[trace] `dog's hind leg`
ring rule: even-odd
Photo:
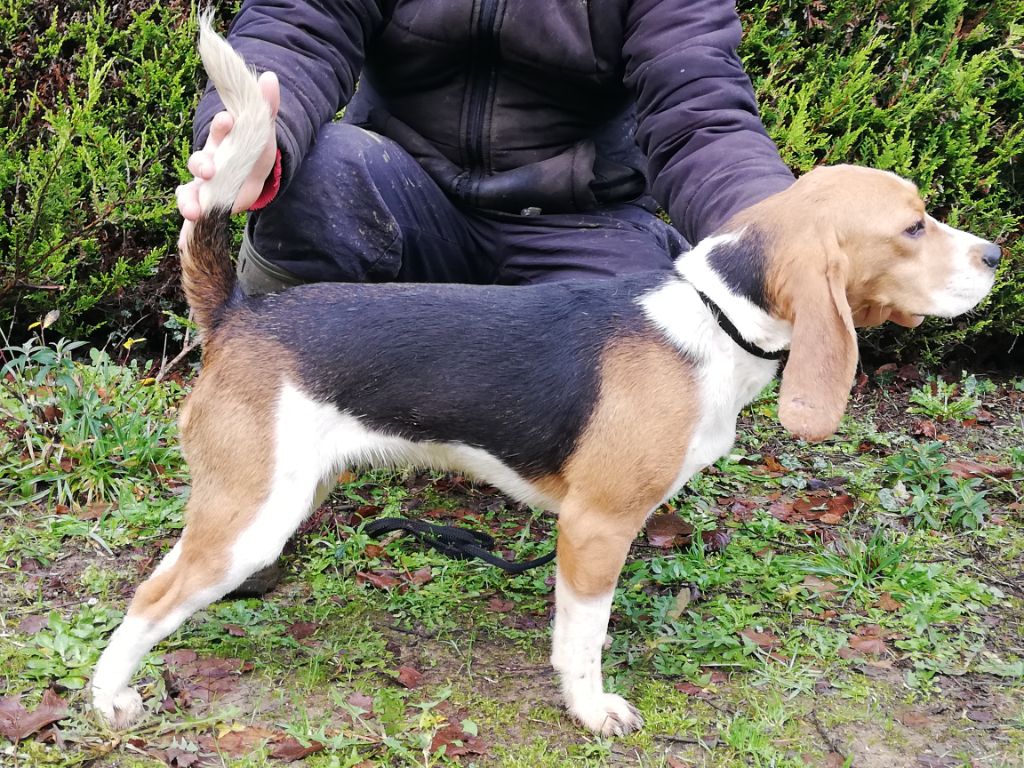
[[[194,613],[226,594],[252,573],[276,559],[288,538],[332,486],[333,468],[316,453],[316,431],[300,435],[273,409],[255,410],[236,420],[210,418],[211,411],[222,412],[231,403],[197,384],[183,430],[193,481],[182,538],[137,591],[122,624],[114,633],[95,670],[92,681],[92,703],[108,724],[119,729],[131,724],[142,712],[141,696],[127,684],[146,653]]]

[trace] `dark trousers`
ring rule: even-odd
[[[352,125],[334,122],[326,125],[289,186],[266,208],[250,215],[239,263],[239,278],[246,293],[262,293],[304,282],[445,282],[518,285],[548,281],[611,276],[630,272],[671,269],[673,259],[689,247],[676,230],[639,204],[618,204],[586,213],[554,214],[532,211],[519,215],[461,208],[445,195],[410,155],[393,141]]]

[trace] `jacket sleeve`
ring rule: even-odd
[[[696,242],[715,231],[735,213],[792,184],[793,178],[760,120],[751,84],[736,53],[741,31],[733,0],[634,0],[628,5],[624,38],[625,82],[636,100],[638,111],[637,141],[647,156],[654,195],[689,242]]]
[[[269,70],[278,74],[281,90],[281,103],[277,123],[277,139],[282,161],[281,184],[286,186],[315,139],[320,127],[333,118],[352,96],[363,64],[366,43],[381,24],[382,16],[378,0],[245,0],[226,37],[248,64],[260,72]],[[213,116],[224,107],[209,83],[197,109],[193,130],[195,148],[205,143]]]

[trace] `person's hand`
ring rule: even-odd
[[[210,180],[215,175],[214,152],[232,130],[233,118],[227,111],[221,111],[214,117],[206,143],[202,149],[192,154],[188,161],[188,168],[194,179],[177,187],[176,196],[178,208],[186,224],[194,221],[200,216],[199,191],[202,184]],[[267,179],[274,167],[277,152],[276,137],[271,133],[261,156],[242,186],[231,210],[235,213],[249,209],[259,197]],[[271,109],[272,119],[276,119],[280,103],[280,89],[278,80],[274,72],[265,72],[259,76],[258,85]]]
[[[920,315],[914,315],[878,305],[868,305],[857,310],[853,315],[854,325],[858,327],[870,327],[880,325],[888,320],[905,327],[912,328],[920,325],[924,318]]]

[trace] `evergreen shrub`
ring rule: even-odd
[[[51,308],[62,310],[56,333],[159,335],[164,310],[182,311],[174,249],[178,224],[172,191],[183,175],[191,137],[191,116],[201,83],[194,46],[194,8],[188,2],[9,0],[0,6],[0,282],[0,329],[13,328],[14,340]],[[741,54],[756,88],[765,121],[786,162],[799,173],[821,163],[853,162],[891,170],[917,182],[938,217],[1003,244],[1005,256],[996,291],[982,309],[957,321],[931,320],[914,332],[883,329],[866,335],[878,355],[931,358],[980,353],[989,361],[1002,359],[1024,329],[1024,288],[1013,279],[1024,263],[1024,171],[1019,164],[1024,142],[1024,3],[1016,0],[814,0],[738,0],[745,31]],[[221,8],[225,22],[234,9]]]
[[[982,357],[986,363],[1005,362],[1016,338],[1024,332],[1024,285],[1016,278],[1024,264],[1024,163],[1024,4],[1017,0],[993,0],[969,3],[963,0],[784,0],[739,0],[745,35],[741,53],[758,95],[764,121],[786,161],[798,173],[820,164],[855,163],[890,170],[917,182],[934,216],[1003,245],[1004,260],[993,296],[971,315],[954,321],[933,318],[915,332],[885,328],[864,335],[877,355],[914,354],[935,360],[950,355]],[[1024,350],[1016,349],[1018,362]]]

